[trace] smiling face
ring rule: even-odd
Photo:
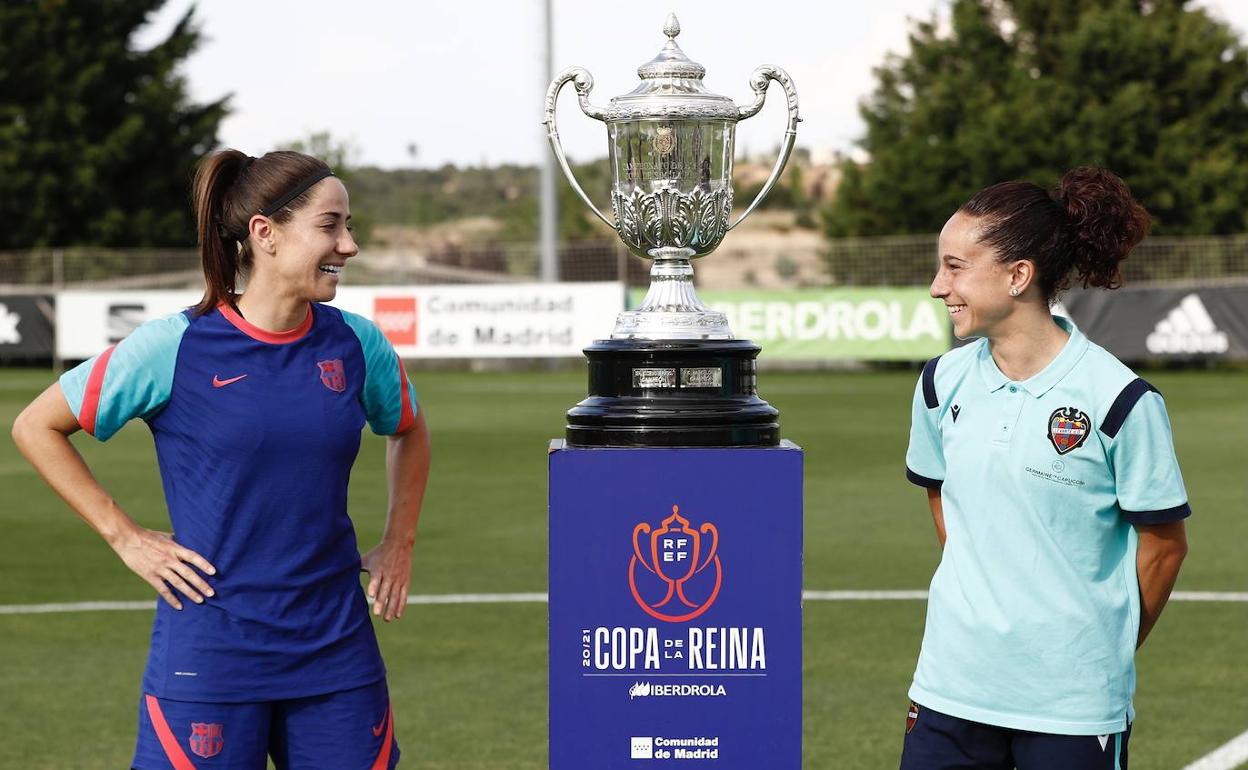
[[[979,220],[959,211],[947,221],[939,237],[940,266],[930,288],[931,297],[943,300],[950,312],[955,334],[959,339],[984,336],[991,338],[1013,311],[1016,303],[1010,293],[1015,271],[1010,265],[1002,264],[991,247],[978,241]]]
[[[334,298],[345,262],[359,252],[350,228],[351,218],[347,190],[337,178],[329,177],[312,186],[308,203],[294,211],[287,222],[274,225],[273,253],[271,259],[256,259],[256,267],[267,271],[266,281],[281,288],[282,293],[317,302],[325,302]]]

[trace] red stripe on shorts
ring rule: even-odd
[[[164,717],[159,702],[155,696],[148,694],[145,698],[148,713],[162,747],[175,770],[195,770],[194,766],[182,749]]]

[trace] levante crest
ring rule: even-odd
[[[1090,421],[1085,413],[1074,407],[1063,407],[1054,411],[1050,417],[1048,425],[1048,437],[1059,455],[1065,455],[1082,445],[1090,432]]]
[[[716,601],[722,582],[722,569],[718,554],[718,531],[714,524],[705,521],[696,531],[687,519],[679,514],[679,506],[672,505],[672,515],[664,519],[656,530],[647,522],[638,523],[633,531],[632,542],[634,555],[629,565],[629,585],[634,599],[642,609],[654,618],[669,622],[685,622],[701,615]]]

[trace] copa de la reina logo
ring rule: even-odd
[[[671,514],[654,525],[653,520],[639,522],[634,526],[626,582],[633,601],[646,617],[659,621],[652,625],[603,625],[581,629],[580,666],[591,671],[690,672],[767,671],[765,630],[762,626],[728,625],[704,626],[690,622],[705,615],[721,596],[725,583],[725,567],[719,556],[720,532],[712,521],[699,521],[681,514],[680,505],[673,505]],[[665,695],[722,696],[722,686],[703,692],[661,692]],[[636,697],[639,691],[634,688],[630,694]]]
[[[692,528],[688,519],[680,515],[678,505],[672,505],[672,515],[663,520],[657,529],[647,522],[638,523],[633,530],[633,557],[629,565],[628,579],[633,598],[646,613],[661,621],[676,623],[689,621],[702,615],[715,603],[722,585],[723,572],[718,553],[718,530],[712,522],[705,522],[697,529]],[[705,579],[696,579],[709,571]]]

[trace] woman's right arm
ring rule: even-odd
[[[199,554],[176,543],[171,534],[142,528],[127,515],[97,481],[69,439],[80,427],[63,394],[59,383],[54,383],[25,408],[13,423],[12,436],[17,447],[53,490],[110,545],[128,567],[147,582],[175,609],[183,606],[172,588],[199,604],[215,593],[195,568],[210,575],[215,574],[215,568]]]

